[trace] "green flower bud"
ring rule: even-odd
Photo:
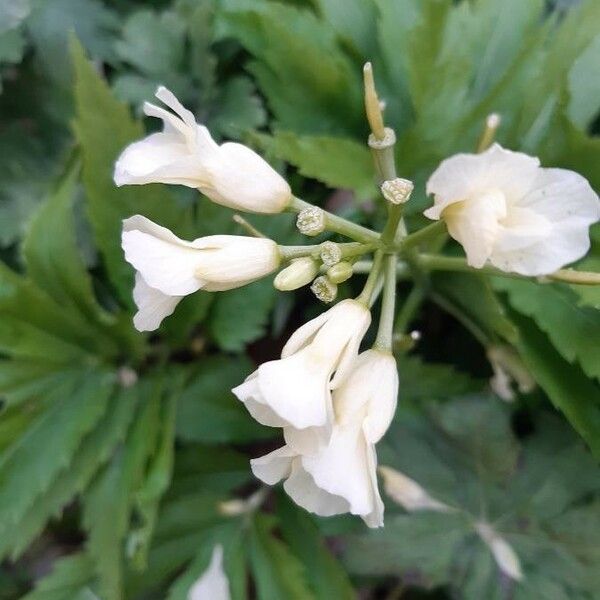
[[[312,257],[301,257],[293,260],[290,265],[278,273],[274,281],[274,287],[281,291],[291,291],[308,284],[315,278],[319,270],[319,265]]]

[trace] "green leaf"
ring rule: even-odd
[[[574,428],[587,443],[595,456],[600,459],[600,405],[599,401],[600,387],[597,383],[587,379],[579,367],[570,364],[563,360],[545,335],[528,319],[514,315],[513,320],[520,329],[521,335],[516,346],[526,366],[552,402],[565,416]]]
[[[517,336],[517,331],[506,315],[502,305],[496,297],[488,280],[483,276],[465,273],[436,273],[432,278],[432,282],[436,295],[440,295],[443,307],[449,309],[460,320],[466,320],[465,324],[473,333],[480,332],[477,337],[480,341],[484,339],[493,340],[499,336],[510,342],[514,342]]]
[[[84,498],[83,517],[83,524],[88,533],[87,548],[95,564],[95,570],[99,577],[103,600],[120,600],[123,596],[122,582],[123,576],[123,552],[122,545],[127,533],[136,491],[141,483],[148,458],[153,453],[159,426],[160,406],[160,388],[155,380],[152,395],[145,403],[128,436],[127,443],[123,449],[97,477],[88,490]]]
[[[592,598],[597,585],[597,548],[589,542],[589,524],[586,532],[582,522],[597,506],[600,478],[597,466],[580,442],[558,418],[542,412],[532,416],[529,434],[519,442],[511,431],[510,408],[494,399],[481,396],[428,405],[426,416],[404,411],[380,446],[380,462],[399,470],[422,486],[430,495],[452,507],[450,512],[423,510],[403,513],[395,503],[387,503],[386,527],[360,535],[351,535],[342,540],[346,562],[351,572],[361,576],[400,577],[401,583],[426,587],[447,585],[451,595],[467,599],[492,598],[499,600],[507,594],[523,599],[537,596],[538,589],[556,589],[555,598]],[[477,531],[477,524],[486,522],[511,546],[520,563],[524,576],[520,582],[503,575],[490,550]]]
[[[82,441],[70,464],[59,473],[45,492],[37,498],[20,520],[18,526],[12,528],[0,539],[0,556],[5,556],[9,551],[13,560],[22,554],[41,531],[50,518],[59,515],[64,506],[85,489],[98,469],[108,460],[118,444],[123,441],[128,427],[134,415],[138,402],[138,391],[144,388],[142,383],[134,388],[120,391],[114,394],[104,416],[97,426]]]
[[[321,136],[300,136],[290,131],[276,131],[273,136],[261,136],[260,141],[266,151],[296,166],[302,175],[319,180],[332,188],[346,188],[354,190],[360,199],[371,198],[376,194],[372,156],[365,144],[360,144],[348,138]]]
[[[165,188],[157,186],[126,186],[118,189],[112,180],[114,164],[118,156],[129,143],[144,136],[141,124],[132,120],[126,107],[113,97],[106,83],[98,74],[91,63],[86,59],[82,47],[74,40],[71,51],[76,73],[75,91],[76,109],[75,130],[83,155],[83,179],[87,195],[87,210],[97,246],[104,258],[108,274],[122,301],[131,306],[131,292],[133,285],[133,270],[123,258],[120,242],[122,220],[134,214],[142,214],[162,225],[184,234],[181,230],[188,222],[185,211],[181,210],[169,196]]]
[[[241,403],[231,394],[231,389],[242,382],[252,369],[251,363],[245,358],[232,359],[219,356],[205,358],[196,370],[192,379],[179,399],[177,422],[177,434],[179,438],[188,441],[211,443],[229,442],[242,443],[258,439],[273,437],[273,429],[259,426],[251,417]]]
[[[284,598],[291,600],[309,600],[314,598],[308,587],[305,570],[302,564],[291,552],[289,547],[273,536],[270,530],[272,526],[264,515],[257,515],[253,520],[249,543],[250,561],[255,582],[258,600],[280,600]]]
[[[113,381],[106,373],[83,372],[63,380],[62,385],[57,385],[48,391],[45,399],[46,407],[19,438],[0,455],[0,533],[14,526],[40,495],[45,494],[61,471],[72,463],[84,437],[96,426],[107,410]]]
[[[351,600],[355,598],[356,594],[345,571],[331,553],[327,547],[312,517],[302,509],[294,505],[285,494],[279,493],[277,503],[278,513],[280,520],[283,537],[296,557],[304,564],[308,580],[315,595],[316,600],[329,600],[333,598],[341,600]]]
[[[125,22],[123,30],[123,39],[116,42],[115,49],[120,58],[147,75],[157,75],[161,76],[180,69],[183,65],[185,34],[186,26],[177,13],[168,11],[159,14],[151,10],[143,9],[131,14]]]
[[[269,315],[274,305],[276,292],[269,278],[234,290],[219,293],[216,300],[212,305],[209,316],[208,327],[210,334],[220,348],[226,351],[242,351],[246,344],[256,340],[263,336],[267,328]]]
[[[287,5],[263,0],[228,0],[219,4],[217,37],[235,36],[257,60],[251,63],[250,68],[276,117],[278,123],[282,128],[321,134],[363,131],[361,87],[358,70],[353,68],[336,43],[335,35],[329,25],[321,21],[310,12]]]
[[[507,293],[510,304],[514,309],[534,320],[539,328],[547,334],[558,353],[571,364],[577,362],[589,377],[600,379],[600,348],[597,343],[600,338],[600,312],[589,307],[579,306],[577,296],[569,287],[560,284],[542,285],[532,282],[497,278],[493,286]]]
[[[76,184],[79,173],[79,162],[73,159],[69,167],[53,193],[37,212],[32,221],[23,243],[23,251],[29,277],[60,305],[80,314],[83,318],[92,323],[110,323],[110,316],[100,308],[95,299],[90,278],[82,261],[75,236],[75,223],[73,213],[73,204]]]
[[[571,66],[569,73],[569,88],[570,98],[567,110],[567,114],[574,124],[584,130],[591,124],[600,109],[600,33],[593,40]]]
[[[93,563],[86,554],[80,553],[58,560],[55,564],[52,572],[37,582],[35,590],[21,598],[21,600],[94,600],[98,598],[90,585],[93,579]]]
[[[414,355],[402,355],[397,357],[399,375],[401,383],[401,398],[403,402],[419,403],[432,400],[443,400],[481,390],[484,385],[484,381],[479,381],[462,372],[458,371],[449,365],[426,362]]]

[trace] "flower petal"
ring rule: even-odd
[[[223,569],[223,549],[221,545],[216,545],[213,550],[211,561],[209,567],[192,586],[188,593],[188,600],[231,600],[229,582]]]
[[[269,485],[274,485],[283,479],[290,476],[292,468],[292,461],[296,455],[293,451],[286,446],[282,447],[268,454],[250,461],[252,472],[260,480]]]
[[[133,298],[138,310],[133,319],[134,326],[139,331],[154,331],[159,327],[163,319],[172,314],[182,297],[166,295],[148,285],[140,274],[136,271],[135,283],[133,294]]]

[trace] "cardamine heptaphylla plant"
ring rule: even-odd
[[[278,290],[289,291],[309,284],[320,301],[334,302],[339,284],[356,275],[367,274],[363,290],[355,299],[345,299],[298,329],[288,340],[279,359],[264,363],[233,391],[255,420],[266,426],[283,429],[284,446],[250,462],[254,475],[270,486],[284,479],[284,489],[297,504],[321,516],[349,513],[361,516],[370,527],[382,527],[384,510],[377,483],[376,443],[384,436],[395,414],[399,384],[393,346],[407,350],[417,334],[395,330],[397,273],[401,272],[420,280],[435,270],[482,272],[504,277],[531,278],[542,286],[548,280],[600,285],[600,275],[562,268],[585,255],[590,246],[589,227],[600,219],[600,200],[585,179],[573,171],[541,167],[539,159],[503,148],[492,141],[500,117],[488,117],[477,152],[452,156],[443,161],[428,179],[426,190],[434,204],[423,213],[435,222],[409,233],[403,219],[403,205],[410,200],[413,183],[397,175],[394,162],[395,132],[384,125],[381,105],[375,89],[371,65],[364,68],[366,113],[372,132],[368,139],[388,219],[379,233],[296,198],[287,182],[254,151],[238,143],[217,144],[203,125],[163,86],[155,94],[171,111],[146,103],[145,114],[162,119],[165,129],[127,147],[116,162],[114,178],[117,185],[160,182],[196,188],[217,204],[252,213],[274,214],[285,211],[296,213],[298,229],[310,237],[327,231],[346,237],[348,242],[282,247],[247,225],[250,236],[215,235],[187,241],[138,214],[123,222],[122,244],[126,259],[137,270],[133,295],[138,310],[133,322],[140,331],[156,330],[183,297],[199,290],[220,291],[242,286],[281,269],[273,281]],[[515,349],[488,348],[498,386],[508,387],[505,379],[517,378],[521,386],[527,378]],[[429,499],[420,486],[386,472],[391,491],[412,506],[426,501],[441,511],[448,507]],[[494,532],[481,530],[480,534],[505,560],[506,570],[513,579],[521,573]],[[464,247],[465,258],[430,253],[431,243],[450,236]],[[374,346],[361,352],[361,343],[372,322],[371,308],[381,295],[381,309]],[[212,570],[218,572],[219,551],[216,547]]]

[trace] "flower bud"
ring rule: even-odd
[[[302,234],[313,237],[322,233],[325,229],[325,212],[319,207],[314,206],[303,209],[298,215],[296,223],[298,229]]]
[[[514,400],[515,396],[511,386],[512,382],[515,381],[520,392],[523,393],[530,393],[535,388],[536,382],[523,363],[519,355],[512,347],[505,345],[490,346],[487,350],[487,356],[493,370],[493,376],[490,380],[490,385],[493,391],[502,399],[509,402]]]
[[[381,186],[381,190],[383,195],[386,200],[393,204],[402,204],[408,201],[414,188],[414,184],[409,180],[401,178],[396,178],[394,179],[384,181]]]
[[[331,281],[325,276],[320,276],[315,279],[310,289],[319,300],[325,303],[330,303],[334,301],[337,296],[337,285]]]
[[[317,276],[319,269],[318,263],[311,257],[304,257],[292,260],[291,264],[278,273],[274,281],[274,287],[281,291],[291,291],[299,288],[309,283]]]
[[[334,265],[328,269],[327,273],[327,277],[332,283],[339,284],[349,279],[353,274],[353,267],[349,262],[343,261]]]
[[[325,266],[332,266],[340,262],[342,257],[342,253],[341,249],[338,244],[330,241],[326,241],[320,245],[320,257],[322,261]]]
[[[501,571],[511,578],[518,581],[523,579],[523,575],[519,558],[512,547],[508,543],[505,539],[500,536],[492,527],[489,523],[483,521],[475,524],[475,528],[480,537],[488,546],[497,564]]]

